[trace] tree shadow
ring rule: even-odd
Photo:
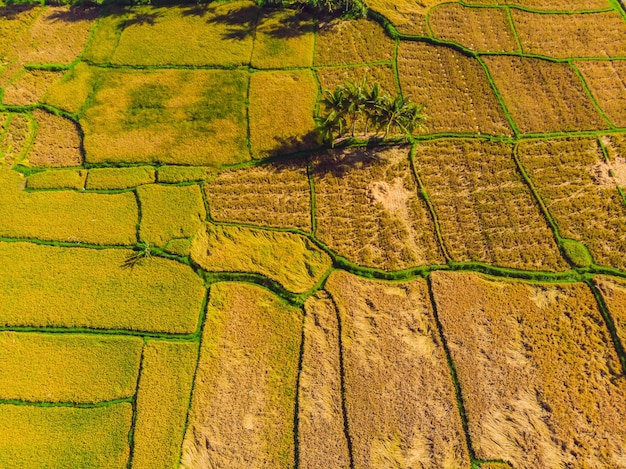
[[[23,13],[32,9],[39,6],[35,4],[15,3],[9,0],[4,6],[0,6],[0,18],[8,20],[15,20],[19,14]]]
[[[338,178],[343,178],[349,176],[349,173],[358,170],[364,170],[371,166],[385,164],[386,160],[382,153],[391,146],[387,145],[383,146],[379,145],[380,142],[368,142],[367,146],[349,147],[338,147],[315,153],[312,158],[314,162],[313,167],[313,173],[320,178],[326,175],[331,175]],[[393,146],[405,148],[408,156],[410,145],[405,144]]]
[[[209,5],[204,11],[203,16],[210,14],[210,17],[206,19],[208,24],[219,24],[226,25],[227,29],[222,36],[225,39],[238,40],[243,40],[254,35],[256,28],[257,21],[261,11],[259,7],[253,5],[247,6],[225,13],[217,14],[214,9]],[[195,7],[187,10],[187,15],[197,14],[198,9]]]
[[[130,26],[135,25],[141,26],[142,25],[148,25],[153,26],[158,18],[162,17],[161,13],[157,11],[150,12],[145,12],[137,13],[132,16],[124,22],[117,26],[121,29],[124,29]]]
[[[262,32],[274,38],[281,39],[286,39],[298,37],[315,32],[315,26],[313,22],[313,16],[305,10],[302,9],[298,10],[270,10],[263,15],[263,19],[271,19],[278,18],[278,22],[272,24],[268,27],[263,28]],[[286,11],[292,14],[285,14]]]

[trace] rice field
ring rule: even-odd
[[[296,6],[266,8],[251,0],[172,5],[96,6],[7,5],[0,0],[0,377],[0,468],[251,468],[302,469],[457,468],[461,469],[626,468],[626,436],[623,424],[626,315],[626,13],[616,0],[369,0],[367,19],[333,19]],[[315,126],[325,112],[323,90],[366,79],[393,96],[399,95],[424,107],[425,127],[408,138],[367,135],[361,118],[351,136],[325,144]]]

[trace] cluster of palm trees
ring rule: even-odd
[[[423,126],[425,119],[423,112],[423,107],[399,95],[394,97],[387,93],[382,92],[378,83],[370,85],[365,78],[361,83],[350,81],[337,87],[334,91],[324,89],[324,98],[322,102],[325,112],[317,119],[318,129],[323,141],[334,146],[335,140],[348,136],[355,137],[357,130],[357,126],[362,126],[362,135],[367,138],[378,138],[383,131],[382,140],[386,139],[389,134],[395,135],[399,133],[409,136],[417,129]]]

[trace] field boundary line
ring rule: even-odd
[[[480,56],[476,56],[477,61],[482,67],[485,73],[487,79],[491,87],[494,92],[504,114],[510,126],[513,131],[515,137],[518,138],[521,133],[514,121],[504,100],[492,77],[490,72],[487,66]]]
[[[425,187],[417,170],[417,166],[415,161],[415,157],[418,143],[413,143],[413,144],[409,153],[409,159],[410,167],[417,185],[418,192],[418,196],[423,200],[427,207],[435,230],[435,234],[442,254],[446,262],[452,261],[447,245],[445,244],[437,213]]]
[[[301,378],[304,357],[305,337],[305,325],[306,311],[303,305],[300,308],[302,316],[301,325],[301,337],[300,348],[298,356],[298,365],[297,369],[294,402],[293,429],[294,455],[294,468],[300,468],[300,445],[299,422]]]
[[[428,293],[433,315],[438,332],[439,337],[445,355],[456,400],[456,404],[465,438],[471,465],[475,466],[476,457],[470,434],[467,412],[465,406],[461,387],[454,362],[449,348],[447,343],[442,324],[439,318],[437,303],[434,294],[432,280],[429,274],[426,278]]]
[[[394,40],[394,59],[392,65],[393,73],[397,91],[399,96],[404,97],[402,89],[402,86],[399,74],[398,67],[398,63],[399,45],[400,41],[397,37]]]
[[[507,6],[506,11],[506,12],[512,32],[519,49],[520,54],[524,54],[523,47],[520,39],[512,16],[510,7]]]
[[[143,368],[143,364],[146,345],[146,340],[144,339],[143,341],[140,360],[134,395],[131,401],[132,409],[132,419],[131,424],[128,435],[129,453],[127,464],[127,468],[130,469],[132,468],[132,463],[134,455],[134,438],[135,428],[137,421],[137,398],[139,391],[140,384]]]
[[[614,322],[608,307],[600,290],[592,279],[588,279],[586,282],[596,300],[598,308],[603,318],[614,346],[616,353],[621,364],[623,373],[626,375],[626,353],[620,339]]]
[[[586,94],[587,94],[596,110],[608,125],[611,130],[616,128],[612,121],[608,117],[599,105],[596,99],[588,85],[583,75],[573,61],[569,61],[569,65],[574,71],[581,83]]]
[[[94,408],[101,408],[124,403],[132,403],[133,397],[129,397],[95,402],[74,402],[64,401],[58,402],[54,401],[32,401],[16,399],[0,399],[0,405],[28,406],[33,407],[51,408],[54,407],[77,408],[89,409]]]

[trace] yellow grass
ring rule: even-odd
[[[193,239],[191,250],[191,258],[205,270],[217,272],[240,272],[261,274],[274,280],[291,292],[300,293],[308,290],[314,286],[331,266],[330,258],[305,237],[296,234],[233,226],[223,226],[206,223]]]
[[[626,127],[626,89],[626,61],[578,61],[574,64],[582,73],[589,88],[598,103],[599,106],[613,124],[619,127]]]
[[[339,254],[358,264],[390,270],[404,269],[413,266],[443,263],[444,259],[436,240],[432,220],[425,204],[417,195],[417,188],[409,164],[408,147],[377,150],[357,149],[329,152],[313,156],[313,172],[316,196],[317,237]]]
[[[252,73],[250,85],[250,103],[249,107],[250,121],[250,135],[252,150],[253,158],[263,158],[271,155],[288,153],[308,149],[315,145],[315,131],[314,112],[319,90],[317,84],[311,71],[304,70],[300,71],[268,72]]]
[[[604,178],[598,177],[597,170],[602,163],[602,154],[596,139],[566,139],[524,143],[520,145],[519,154],[528,173],[560,229],[561,236],[583,242],[589,249],[596,263],[622,269],[626,268],[626,208],[612,181],[607,184]]]
[[[492,264],[527,269],[550,270],[566,269],[567,265],[560,256],[552,231],[518,172],[512,156],[513,147],[508,144],[483,142],[475,140],[440,140],[417,145],[416,167],[437,213],[444,241],[452,258],[457,261],[479,261]]]
[[[455,397],[452,379],[434,319],[426,282],[422,279],[406,283],[388,283],[361,279],[338,270],[329,278],[326,288],[335,300],[341,319],[341,336],[345,375],[345,398],[355,467],[363,468],[418,467],[458,468],[469,466],[469,459]]]
[[[74,189],[78,190],[84,189],[87,172],[86,170],[70,170],[62,169],[61,170],[38,172],[28,177],[26,181],[26,187],[29,189]]]
[[[433,290],[439,316],[462,390],[474,449],[478,458],[507,460],[516,468],[545,467],[623,467],[626,429],[623,424],[623,409],[626,404],[626,385],[620,363],[592,293],[585,284],[534,284],[488,280],[476,274],[466,274],[437,272],[432,274]]]
[[[316,42],[315,65],[327,65],[350,64],[389,61],[394,60],[394,42],[377,22],[370,20],[364,19],[360,20],[336,20],[319,24]]]
[[[626,281],[599,276],[594,278],[594,282],[599,289],[611,315],[619,338],[623,345],[626,345]]]
[[[338,317],[334,305],[326,292],[320,292],[308,298],[305,304],[304,335],[302,361],[299,384],[299,402],[298,425],[300,466],[312,469],[324,469],[328,468],[345,469],[349,468],[349,452],[347,439],[344,430],[344,422],[342,412]]]
[[[96,250],[81,248],[63,248],[22,243],[0,243],[0,289],[3,307],[0,311],[0,326],[77,327],[138,330],[154,332],[191,333],[195,332],[205,290],[201,279],[187,266],[176,262],[154,257],[130,268],[123,267],[126,258],[132,251],[116,249],[110,250]]]
[[[61,468],[82,468],[121,469],[126,467],[129,454],[128,435],[132,418],[132,407],[129,402],[98,408],[42,407],[11,405],[0,405],[0,464],[6,467],[18,467],[22,469]]]
[[[221,172],[204,186],[212,219],[219,221],[238,222],[265,226],[298,228],[307,231],[311,231],[311,214],[310,191],[305,158]]]
[[[315,40],[313,18],[302,12],[291,10],[282,10],[277,9],[264,11],[257,26],[255,34],[254,47],[251,60],[252,67],[263,69],[294,67],[310,67],[313,63],[313,51]]]
[[[571,15],[559,14],[554,15],[531,13],[512,8],[511,13],[520,42],[525,53],[564,58],[573,57],[626,57],[626,23],[618,12],[614,11],[610,12],[578,14]]]
[[[25,182],[22,176],[8,169],[0,167],[0,236],[19,238],[37,238],[42,240],[102,244],[127,245],[136,243],[137,206],[133,193],[119,194],[88,194],[75,192],[27,193],[21,190]]]
[[[155,182],[155,170],[149,166],[137,166],[139,167],[119,168],[98,168],[89,170],[86,182],[86,189],[102,190],[123,189],[139,186],[145,184],[150,184]]]
[[[93,89],[94,84],[103,71],[80,62],[58,81],[49,88],[43,98],[43,102],[50,105],[74,114],[78,114]]]
[[[212,287],[200,354],[200,359],[189,419],[189,425],[183,446],[182,468],[213,467],[227,468],[262,467],[285,468],[294,466],[294,417],[299,355],[301,342],[302,313],[299,309],[289,306],[267,291],[255,286],[242,284],[222,283]]]
[[[7,378],[0,381],[0,399],[36,402],[55,402],[92,403],[132,397],[135,391],[143,342],[140,338],[115,336],[105,336],[70,334],[52,334],[0,332],[0,373]]]
[[[491,88],[484,70],[477,60],[466,56],[450,48],[432,45],[426,43],[406,41],[399,44],[398,69],[403,95],[415,102],[424,105],[424,112],[427,118],[426,127],[428,133],[449,132],[468,132],[501,135],[510,135],[511,131],[495,94]]]
[[[383,15],[392,22],[395,27],[402,33],[407,34],[429,36],[426,20],[426,14],[431,7],[441,3],[445,3],[449,0],[422,0],[418,1],[412,0],[369,0],[367,4],[369,8]]]
[[[81,139],[78,127],[75,122],[39,109],[34,109],[33,114],[36,125],[36,131],[34,143],[28,155],[28,160],[30,164],[41,167],[60,167],[77,166],[81,164],[83,160],[81,152]]]
[[[157,172],[157,182],[162,183],[176,183],[200,181],[207,180],[213,177],[215,173],[214,168],[198,166],[200,167],[173,166],[161,166]]]
[[[470,49],[481,51],[515,51],[519,50],[514,34],[511,28],[508,15],[505,9],[472,8],[450,3],[432,10],[429,17],[429,22],[434,36],[440,39],[456,42]]]
[[[322,90],[327,90],[334,91],[337,86],[344,85],[349,82],[361,83],[365,78],[370,85],[378,83],[382,91],[393,95],[397,95],[397,86],[394,71],[392,65],[374,65],[372,66],[328,67],[320,68],[316,70],[321,86]]]
[[[88,162],[143,162],[217,166],[247,160],[245,100],[249,73],[240,71],[204,70],[158,70],[146,71],[110,70],[103,74],[98,91],[81,119],[85,134],[86,158]]]
[[[98,12],[95,8],[88,9],[82,8],[56,7],[47,7],[28,30],[17,39],[13,47],[20,63],[43,64],[69,64],[79,56],[85,45]]]
[[[237,1],[225,3],[215,3],[163,8],[147,7],[135,8],[130,14],[110,62],[117,64],[154,65],[171,65],[176,64],[199,65],[244,65],[249,63],[252,50],[254,29],[260,10],[252,1]],[[106,25],[109,29],[115,25]]]
[[[185,238],[193,236],[206,218],[206,214],[201,192],[199,185],[175,187],[163,185],[140,186],[137,190],[142,213],[140,231],[140,237],[143,241],[162,246],[173,238]]]
[[[42,70],[26,70],[7,86],[4,90],[2,97],[3,104],[10,105],[33,105],[38,103],[46,92],[48,88],[62,76],[62,72],[58,72]]]
[[[567,63],[555,63],[539,59],[508,56],[491,56],[484,58],[494,81],[502,96],[513,119],[520,131],[525,133],[569,131],[601,129],[607,128],[608,124],[604,121],[594,107],[575,71]]]
[[[0,136],[0,155],[6,163],[10,165],[17,161],[22,160],[33,137],[35,125],[30,115],[24,114],[9,114],[7,119],[4,124],[5,130]]]
[[[137,420],[135,426],[132,468],[178,468],[181,446],[183,441],[186,418],[197,359],[198,347],[196,343],[187,342],[148,341],[144,349],[141,375],[137,397]]]

